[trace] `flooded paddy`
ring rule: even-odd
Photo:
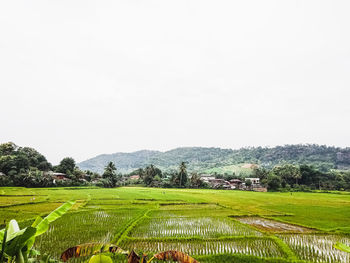
[[[340,263],[350,262],[350,254],[339,250],[334,248],[335,243],[340,242],[350,246],[350,238],[348,237],[337,235],[325,235],[307,234],[303,235],[290,234],[286,235],[278,235],[293,251],[297,255],[299,259],[303,260],[307,260],[313,262],[342,262]]]
[[[312,229],[307,228],[300,226],[280,222],[272,220],[259,217],[238,217],[240,218],[235,218],[242,223],[250,225],[255,227],[264,231],[283,233],[285,232],[302,233],[309,233],[313,231]]]
[[[232,236],[232,235],[239,236],[261,236],[261,233],[251,228],[229,218],[221,217],[209,217],[187,218],[178,218],[159,218],[147,219],[140,223],[133,231],[132,236],[145,238],[154,237],[179,237],[192,236],[209,237]]]
[[[171,241],[143,241],[141,240],[125,241],[122,246],[127,249],[141,250],[147,253],[152,253],[157,251],[178,250],[186,253],[190,255],[213,255],[227,253],[236,253],[264,257],[284,257],[285,255],[278,245],[272,240],[262,238],[250,239],[241,238],[241,239],[232,240],[200,241],[189,241],[185,240]]]

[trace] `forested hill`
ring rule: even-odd
[[[114,162],[119,171],[124,173],[152,164],[164,170],[169,170],[176,169],[180,162],[184,161],[188,163],[188,170],[204,171],[212,168],[223,167],[235,164],[250,163],[256,163],[262,166],[271,167],[277,164],[285,162],[296,164],[310,164],[322,170],[335,169],[350,169],[350,148],[341,148],[316,145],[287,145],[270,148],[262,147],[241,148],[237,150],[216,148],[190,147],[178,148],[164,152],[144,150],[130,153],[123,153],[105,154],[89,159],[78,164],[79,168],[98,172],[102,172],[106,164],[110,161]]]

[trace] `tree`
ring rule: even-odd
[[[269,190],[277,191],[281,186],[281,178],[278,176],[272,173],[270,173],[267,178],[267,186]]]
[[[18,147],[18,146],[11,142],[6,143],[0,144],[0,156],[9,155],[13,155],[16,151]]]
[[[31,167],[35,167],[42,171],[47,171],[51,169],[53,167],[52,166],[47,160],[44,156],[34,149],[29,147],[20,147],[18,150],[19,154],[23,154],[24,155],[28,158],[30,168]]]
[[[113,162],[109,162],[105,168],[104,172],[102,176],[103,178],[107,180],[107,185],[105,186],[114,187],[115,187],[118,179],[117,176],[116,169],[117,171],[115,164]]]
[[[326,175],[313,167],[314,166],[305,165],[301,165],[300,168],[301,175],[300,182],[301,184],[306,185],[312,185],[314,189],[315,188],[319,188],[321,180],[322,180],[326,179]]]
[[[146,167],[144,170],[139,170],[142,172],[141,176],[143,180],[146,185],[151,185],[157,175],[160,179],[162,176],[162,171],[156,167],[152,164],[151,165]],[[156,180],[159,181],[161,180]]]
[[[73,172],[76,165],[76,164],[74,159],[70,157],[65,157],[67,158],[62,159],[59,165],[56,167],[56,171],[58,172],[67,174],[71,175]]]
[[[252,185],[252,181],[249,179],[245,181],[245,185],[250,189]]]
[[[201,178],[197,173],[192,173],[191,175],[190,182],[190,186],[193,188],[199,188],[203,186],[204,184],[204,183]]]
[[[273,173],[283,179],[285,184],[287,183],[291,185],[293,185],[295,180],[295,184],[298,184],[298,179],[302,178],[301,177],[300,167],[290,164],[285,164],[281,166],[275,166],[273,169]]]
[[[252,177],[258,178],[261,180],[259,181],[265,180],[267,179],[268,173],[269,173],[267,169],[263,168],[255,168],[257,169],[253,169],[253,172]]]
[[[179,186],[181,187],[186,185],[187,181],[188,174],[187,173],[187,168],[185,162],[181,162],[179,169],[179,175],[178,173],[179,181]]]

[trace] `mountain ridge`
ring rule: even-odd
[[[114,162],[119,171],[124,173],[153,164],[163,170],[167,171],[176,169],[180,162],[185,161],[190,171],[195,171],[202,172],[212,168],[244,163],[256,163],[262,166],[270,167],[285,162],[297,164],[306,164],[313,165],[323,170],[336,169],[350,169],[350,147],[343,148],[331,146],[311,144],[296,144],[271,147],[248,147],[237,149],[226,149],[215,147],[179,147],[167,151],[143,150],[128,153],[122,152],[118,152],[110,154],[102,154],[84,161],[77,164],[80,169],[102,173],[105,166],[109,161]]]

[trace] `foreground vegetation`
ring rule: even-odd
[[[0,222],[14,218],[20,221],[20,227],[30,226],[37,215],[44,216],[67,200],[73,199],[78,200],[68,213],[53,223],[45,234],[37,237],[34,247],[44,253],[48,253],[54,258],[58,259],[64,250],[78,244],[94,242],[113,243],[127,250],[150,254],[175,248],[191,255],[201,262],[294,262],[298,260],[314,262],[345,262],[350,259],[346,253],[332,247],[338,242],[349,244],[350,195],[334,193],[263,193],[240,191],[185,189],[171,189],[127,187],[109,189],[93,188],[38,188],[34,189],[13,187],[15,188],[0,188],[0,201],[2,208],[0,214]],[[261,229],[258,225],[242,223],[241,218],[267,218],[273,222],[282,222],[305,227],[306,233],[295,230],[282,231],[276,227]],[[121,263],[127,260],[116,255],[114,259]]]

